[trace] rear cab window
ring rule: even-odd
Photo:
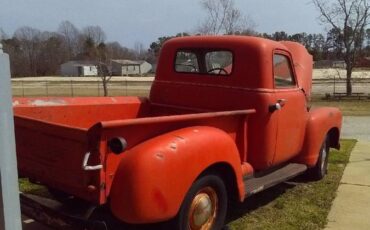
[[[176,55],[175,68],[176,72],[193,73],[199,73],[199,69],[198,60],[196,53],[189,51],[180,51],[176,53]]]
[[[206,75],[211,76],[227,76],[232,73],[233,65],[233,56],[232,52],[225,50],[204,50],[199,49],[195,50],[181,50],[177,51],[175,61],[175,71],[181,73],[193,73]]]

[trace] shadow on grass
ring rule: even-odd
[[[285,193],[289,190],[294,188],[298,184],[302,183],[306,179],[300,179],[301,181],[296,180],[298,179],[293,179],[289,181],[279,184],[266,190],[251,196],[245,199],[243,203],[238,203],[232,204],[229,208],[228,214],[226,222],[227,224],[242,217],[242,216],[268,204]]]
[[[297,185],[303,183],[306,179],[295,178],[287,182],[282,183],[266,190],[256,194],[248,198],[242,203],[236,203],[231,206],[228,211],[228,215],[226,220],[226,224],[238,219],[247,213],[252,212],[257,209],[270,203],[277,198],[289,190],[294,188]],[[99,219],[105,216],[103,219],[107,218],[109,225],[109,229],[116,230],[163,230],[172,229],[169,223],[165,223],[145,225],[135,225],[125,224],[114,218],[105,210],[104,214],[99,214]],[[224,229],[227,229],[226,225]]]

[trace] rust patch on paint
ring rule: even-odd
[[[29,105],[38,106],[52,106],[61,105],[65,105],[67,104],[64,100],[60,99],[51,99],[47,100],[39,99],[35,99],[37,100],[33,100],[29,102]]]
[[[175,151],[176,149],[177,151],[177,143],[175,142],[171,142],[170,147],[171,149]]]
[[[20,105],[20,104],[18,100],[14,100],[16,101],[13,101],[12,106],[16,106]]]
[[[159,152],[155,154],[156,158],[160,159],[161,160],[165,159],[164,158],[164,154],[161,152]]]
[[[173,142],[185,143],[186,141],[186,139],[184,137],[180,136],[175,136],[175,141]]]

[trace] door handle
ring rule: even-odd
[[[284,107],[286,103],[286,99],[278,99],[276,103],[271,105],[269,105],[269,112],[271,112],[271,113],[277,110],[281,110],[282,108],[283,107]]]
[[[281,107],[281,108],[285,106],[287,100],[285,99],[278,99],[277,101],[277,105],[278,103]]]

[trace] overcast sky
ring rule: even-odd
[[[56,31],[60,22],[67,19],[80,29],[88,25],[100,25],[106,33],[108,41],[119,41],[123,46],[134,47],[135,42],[140,42],[147,46],[161,36],[168,35],[174,35],[179,32],[194,32],[205,16],[200,4],[200,0],[75,0],[1,0],[0,7],[0,26],[10,37],[18,27],[25,26],[30,26],[41,30]],[[310,33],[318,33],[324,30],[317,20],[318,14],[310,0],[235,0],[235,5],[245,14],[250,16],[257,25],[255,29],[259,32],[271,33],[283,30],[289,33],[305,32]]]

